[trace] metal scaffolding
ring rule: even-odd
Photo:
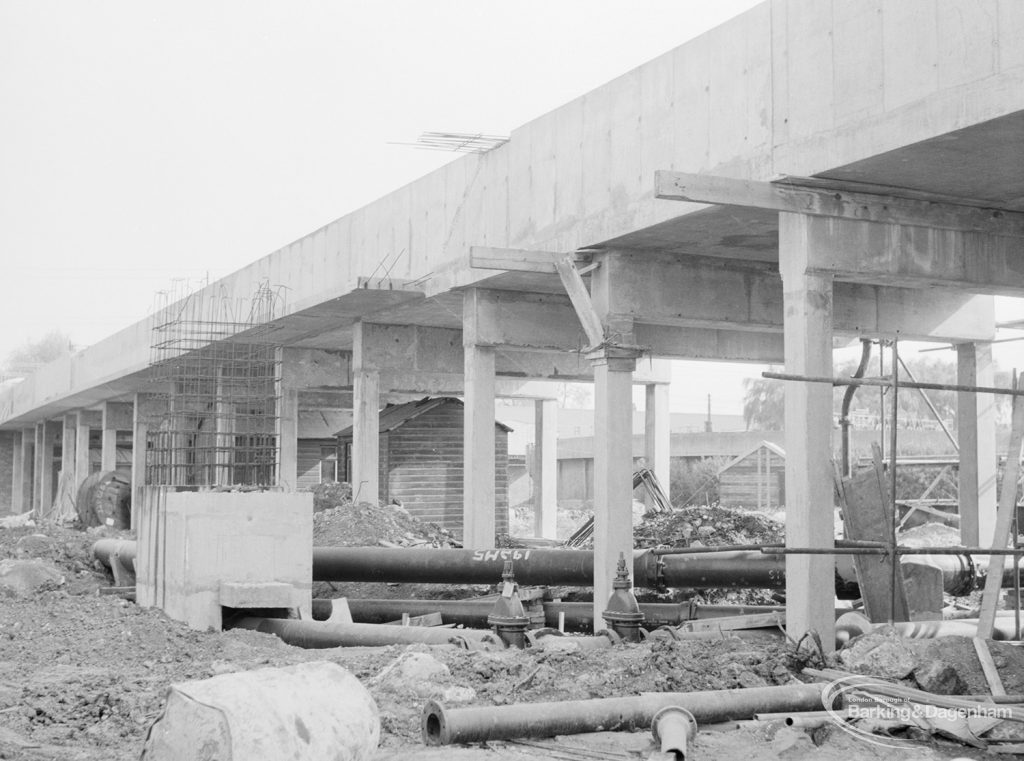
[[[250,299],[233,301],[224,294],[217,296],[204,289],[184,294],[169,292],[162,294],[168,303],[157,311],[151,349],[151,377],[155,386],[153,414],[148,417],[146,484],[185,488],[206,487],[269,487],[277,484],[279,461],[280,376],[280,347],[269,340],[274,318],[281,308],[282,292],[263,281]]]

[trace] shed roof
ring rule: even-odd
[[[462,401],[454,397],[424,397],[423,399],[398,405],[389,405],[380,411],[379,418],[379,432],[384,433],[392,431],[400,427],[406,423],[441,406],[452,404],[460,407],[464,406]],[[335,433],[336,438],[351,439],[353,435],[353,426],[349,426]],[[497,420],[495,425],[507,433],[513,430]]]
[[[734,458],[719,469],[717,474],[720,475],[748,457],[755,452],[763,448],[768,450],[774,453],[784,460],[786,456],[784,449],[776,444],[766,440],[762,440],[752,448]]]

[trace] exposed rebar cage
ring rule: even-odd
[[[151,376],[157,390],[153,395],[153,413],[148,416],[146,484],[179,487],[269,487],[277,485],[279,462],[280,379],[281,375],[280,347],[268,339],[283,296],[264,281],[249,300],[235,302],[223,295],[215,297],[202,290],[167,299],[172,303],[159,310],[151,350]]]

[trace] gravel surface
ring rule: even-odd
[[[46,526],[0,530],[0,559],[39,559],[57,569],[64,578],[23,596],[0,592],[0,759],[112,761],[138,758],[148,727],[159,714],[169,684],[238,671],[312,661],[340,663],[366,684],[380,707],[382,723],[381,758],[440,759],[443,755],[420,744],[419,716],[426,699],[439,698],[452,705],[487,705],[634,695],[642,692],[717,689],[791,683],[800,667],[784,641],[763,644],[735,638],[712,641],[651,640],[638,645],[593,651],[544,650],[475,652],[428,646],[310,650],[289,647],[273,636],[249,631],[198,632],[116,595],[99,593],[113,581],[91,558],[91,546],[99,536],[129,536],[107,531],[84,532]],[[702,738],[710,758],[879,758],[873,750],[851,757],[846,736],[812,738],[802,733],[785,740],[757,731]],[[558,758],[555,749],[498,744],[487,751],[446,749],[442,758]],[[388,516],[368,517],[420,540],[433,531]],[[321,536],[328,535],[339,523],[367,513],[340,512],[321,520]],[[431,667],[421,673],[401,666],[412,658]],[[601,746],[614,753],[618,740],[604,740]],[[621,750],[619,758],[638,758],[636,750]],[[650,750],[649,740],[635,738],[631,741]],[[382,534],[386,542],[397,536],[390,528]]]

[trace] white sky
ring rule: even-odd
[[[88,345],[143,317],[174,279],[216,279],[440,166],[454,156],[393,145],[389,141],[412,141],[424,130],[477,131],[502,134],[756,5],[755,0],[520,0],[502,3],[477,0],[339,0],[318,2],[183,0],[0,0],[0,273],[0,356],[55,329],[69,333],[76,345]],[[761,368],[703,366],[680,371],[686,379],[675,394],[673,408],[702,411],[711,391],[716,412],[738,411],[739,379]]]

